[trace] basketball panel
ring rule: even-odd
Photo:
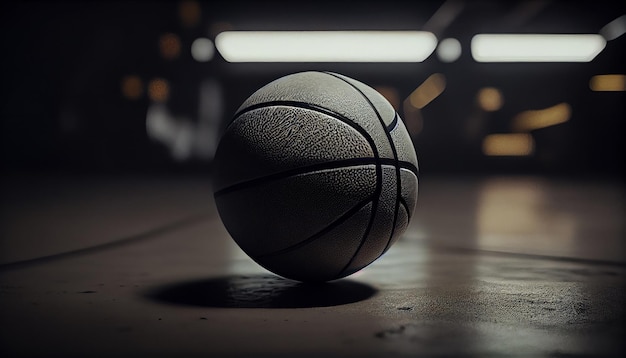
[[[293,169],[323,163],[359,158],[374,158],[374,152],[365,138],[356,130],[347,124],[321,113],[301,108],[278,106],[258,109],[242,115],[233,122],[220,141],[215,158],[214,190],[219,190],[231,185]]]
[[[251,256],[274,252],[302,242],[338,220],[344,214],[371,197],[376,187],[376,170],[374,165],[368,165],[326,170],[301,174],[226,193],[216,197],[218,211],[227,230],[243,250]]]
[[[330,231],[307,244],[292,251],[275,255],[253,258],[262,266],[275,273],[287,278],[304,281],[326,281],[334,279],[349,261],[364,235],[371,216],[372,204],[370,202],[344,222]]]
[[[376,113],[366,98],[349,83],[337,77],[333,74],[310,71],[297,73],[285,76],[271,82],[258,90],[243,103],[238,112],[250,107],[275,102],[287,102],[291,101],[309,104],[323,108],[342,116],[359,126],[369,133],[378,150],[380,157],[387,158],[393,158],[393,154],[384,129],[380,122]]]
[[[346,270],[346,275],[353,273],[368,265],[381,255],[392,235],[395,214],[396,210],[397,192],[396,169],[392,166],[383,166],[383,180],[382,189],[374,215],[374,221],[370,231],[361,248],[352,261]]]
[[[372,104],[379,114],[384,122],[386,127],[390,126],[392,123],[396,112],[392,105],[387,100],[384,96],[377,91],[371,87],[359,81],[337,73],[331,73],[334,75],[341,78],[349,83],[360,91],[370,100]]]
[[[387,250],[396,242],[400,239],[408,227],[409,219],[408,213],[403,205],[399,205],[398,210],[395,227],[394,229],[394,233],[388,245]]]
[[[409,212],[408,213],[409,217],[412,217],[413,215],[417,200],[418,194],[418,178],[413,172],[403,168],[402,167],[400,171],[401,185],[401,196],[408,207]]]

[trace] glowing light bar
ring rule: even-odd
[[[431,55],[437,45],[437,39],[433,33],[422,31],[225,31],[216,36],[215,43],[219,52],[226,61],[231,62],[422,62]]]
[[[525,131],[537,129],[555,125],[558,124],[563,123],[569,120],[571,116],[571,106],[566,103],[561,103],[554,106],[539,110],[531,110],[523,111],[514,118],[512,125],[514,130],[521,131]]]
[[[444,75],[439,73],[435,73],[427,78],[424,82],[411,93],[408,98],[410,103],[414,108],[421,109],[423,108],[441,94],[445,90],[446,84],[446,80]]]
[[[599,33],[608,41],[614,40],[626,33],[626,15],[622,15],[609,23],[602,28]]]
[[[608,74],[606,75],[596,75],[591,78],[589,84],[591,91],[626,91],[626,75],[616,74]]]
[[[534,149],[534,141],[531,135],[526,133],[513,133],[509,134],[492,134],[485,137],[482,144],[483,153],[488,156],[527,156],[533,153]]]
[[[595,34],[478,34],[471,39],[471,52],[474,59],[478,62],[590,62],[604,49],[606,42],[603,36]]]

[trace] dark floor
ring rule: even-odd
[[[0,356],[135,356],[168,357],[212,356],[332,357],[355,356],[379,357],[447,355],[452,356],[621,356],[626,353],[625,332],[626,265],[625,190],[619,183],[607,181],[576,182],[535,177],[421,178],[417,213],[407,233],[386,255],[360,272],[327,285],[306,285],[278,278],[256,265],[231,240],[215,212],[208,178],[39,178],[9,178],[3,183],[0,254]]]

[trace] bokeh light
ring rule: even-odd
[[[532,154],[534,150],[534,141],[531,135],[527,133],[504,133],[500,134],[492,134],[485,137],[482,144],[483,153],[488,156],[526,156]]]
[[[168,33],[161,36],[159,40],[159,49],[162,57],[166,59],[171,60],[179,57],[181,51],[181,47],[182,47],[180,38],[176,34]]]
[[[170,91],[170,87],[168,81],[160,78],[151,80],[148,86],[148,95],[151,100],[155,102],[165,102],[169,99]]]
[[[137,100],[142,96],[144,91],[144,87],[143,82],[139,76],[133,75],[129,75],[122,78],[121,85],[121,92],[124,97],[130,100]]]
[[[214,57],[215,49],[213,42],[207,38],[199,38],[194,40],[191,47],[191,54],[194,59],[199,62],[208,62]]]
[[[620,74],[607,74],[605,75],[595,75],[590,79],[589,86],[592,91],[607,91],[611,92],[620,91],[626,91],[626,75]]]
[[[441,94],[444,90],[446,86],[446,80],[444,75],[439,73],[435,73],[430,76],[418,87],[409,95],[409,100],[411,105],[419,110],[423,108]]]
[[[201,9],[200,4],[196,1],[190,0],[180,1],[179,8],[179,17],[183,26],[190,28],[195,26],[199,24],[201,17]]]
[[[496,88],[492,87],[486,87],[479,90],[476,100],[480,108],[488,112],[498,111],[503,105],[503,96],[500,90]]]
[[[512,126],[515,131],[528,131],[551,126],[566,122],[571,116],[572,109],[570,105],[566,103],[561,103],[544,109],[536,110],[529,110],[519,113],[513,120]]]
[[[438,46],[436,52],[439,59],[443,62],[450,63],[455,61],[461,56],[462,50],[461,43],[457,39],[453,38],[446,38],[441,41]]]
[[[623,35],[626,31],[626,14],[617,18],[606,25],[598,32],[608,41],[611,41],[616,39]]]

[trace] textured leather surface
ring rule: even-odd
[[[302,72],[277,79],[257,91],[243,103],[239,111],[254,105],[275,101],[292,101],[310,103],[320,106],[347,118],[367,131],[375,142],[378,151],[382,157],[393,158],[389,143],[386,138],[385,131],[379,122],[376,112],[373,111],[369,101],[348,82],[329,73],[313,72]],[[393,120],[393,115],[388,121]],[[389,108],[393,109],[389,104]]]
[[[302,174],[272,181],[235,191],[216,197],[216,203],[225,226],[245,252],[253,256],[278,251],[304,240],[330,225],[355,206],[372,196],[376,187],[376,177],[374,165],[320,171]]]
[[[283,106],[270,106],[248,112],[238,117],[229,127],[222,138],[216,156],[216,172],[215,189],[219,190],[233,184],[308,165],[355,158],[373,158],[373,151],[365,138],[349,125],[325,114],[308,109]]]
[[[278,275],[301,281],[327,281],[347,276],[372,263],[390,247],[406,229],[413,213],[417,198],[417,157],[408,132],[392,106],[374,89],[356,80],[334,73],[304,72],[286,76],[271,82],[254,93],[240,107],[221,140],[215,158],[215,195],[217,207],[225,227],[242,249],[259,264]]]

